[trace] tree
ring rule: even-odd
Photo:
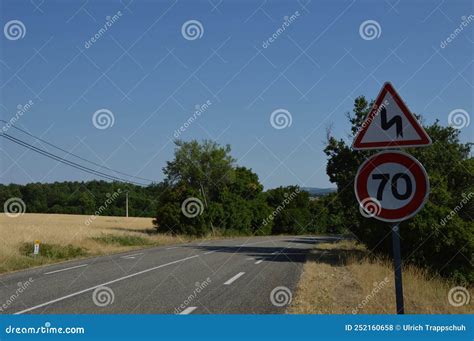
[[[90,215],[95,213],[101,206],[106,209],[101,210],[101,215],[110,215],[121,216],[125,215],[125,191],[129,191],[130,201],[130,216],[154,217],[155,212],[156,199],[160,194],[163,189],[163,184],[154,184],[144,187],[116,182],[96,181],[89,181],[87,182],[67,182],[43,183],[35,183],[24,185],[18,185],[14,184],[6,185],[0,185],[0,203],[4,203],[10,198],[20,198],[25,202],[26,208],[26,212],[33,213],[52,213],[75,214],[83,214]]]
[[[302,234],[307,232],[309,224],[311,223],[311,213],[309,209],[309,195],[306,191],[302,191],[298,186],[289,186],[287,187],[279,187],[266,192],[266,200],[269,206],[273,208],[272,221],[273,219],[273,225],[272,234],[278,234],[282,233],[287,234]]]
[[[177,140],[175,143],[177,148],[173,160],[167,162],[167,166],[162,170],[166,176],[166,182],[171,185],[182,183],[196,190],[204,191],[203,195],[212,200],[218,195],[220,188],[230,183],[234,178],[234,166],[235,160],[230,155],[230,146],[221,147],[216,142],[205,140],[201,144],[195,140],[188,142]]]
[[[340,201],[336,193],[331,193],[324,196],[317,198],[314,200],[310,201],[309,210],[310,208],[312,222],[308,228],[308,233],[333,234],[340,234],[349,233],[348,229],[344,225],[343,209]]]
[[[168,162],[163,170],[166,176],[164,194],[160,196],[157,215],[155,221],[158,230],[167,232],[200,235],[211,233],[228,234],[265,234],[270,232],[272,224],[261,226],[264,219],[272,210],[266,203],[263,196],[263,187],[260,183],[257,175],[248,168],[235,166],[235,160],[230,156],[230,146],[223,147],[212,141],[204,141],[200,143],[196,141],[185,142],[176,140],[176,147],[174,159]],[[194,208],[198,209],[199,213],[190,217],[185,208],[185,203],[194,202]]]

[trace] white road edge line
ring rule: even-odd
[[[185,315],[189,314],[198,308],[196,307],[187,307],[187,308],[183,310],[183,311],[178,314],[180,315]]]
[[[171,262],[154,267],[137,272],[123,277],[118,278],[114,280],[99,284],[77,292],[43,303],[20,311],[14,313],[14,315],[17,315],[32,311],[37,309],[54,303],[59,302],[72,297],[91,291],[99,287],[105,286],[131,278],[154,270],[185,261],[194,258],[199,257],[199,255],[195,255],[188,257],[184,258]]]
[[[224,285],[228,285],[232,284],[232,283],[243,275],[245,274],[245,272],[241,272],[237,274],[224,283]]]
[[[56,270],[44,273],[42,274],[45,275],[52,274],[65,271],[74,269],[86,266],[89,264],[83,264],[81,265],[75,266],[67,268]]]
[[[263,262],[263,259],[259,260],[254,263],[257,265]]]

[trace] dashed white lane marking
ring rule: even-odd
[[[229,285],[231,284],[243,275],[245,274],[245,272],[241,272],[237,274],[225,282],[224,285]]]
[[[121,257],[121,258],[128,259],[133,259],[137,256],[145,254],[143,253],[135,253],[137,254],[126,255]]]
[[[263,259],[259,260],[254,263],[257,265],[263,262]]]
[[[81,265],[75,266],[67,268],[56,270],[44,273],[44,275],[52,274],[65,271],[74,269],[86,266],[89,264],[83,264]]]
[[[170,250],[180,248],[177,246],[173,247],[169,247],[165,249],[167,250]]]
[[[198,308],[196,307],[187,307],[187,308],[183,310],[183,311],[178,314],[180,315],[185,315],[189,314]]]
[[[198,255],[188,257],[184,258],[154,267],[137,272],[123,277],[118,278],[114,280],[99,284],[80,291],[75,292],[71,294],[52,300],[46,302],[14,313],[14,315],[22,314],[54,303],[59,302],[72,297],[94,290],[99,287],[106,286],[118,282],[152,271],[171,265],[186,261],[200,256]]]

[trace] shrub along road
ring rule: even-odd
[[[35,314],[98,313],[102,314],[125,313],[203,314],[208,313],[284,313],[299,279],[307,253],[316,243],[331,241],[338,238],[330,237],[273,236],[241,238],[159,247],[62,263],[0,276],[0,313],[15,314],[31,313]]]

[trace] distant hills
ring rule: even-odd
[[[337,191],[337,188],[326,188],[308,187],[302,187],[302,189],[310,194],[310,196],[322,196],[327,194],[332,193]]]

